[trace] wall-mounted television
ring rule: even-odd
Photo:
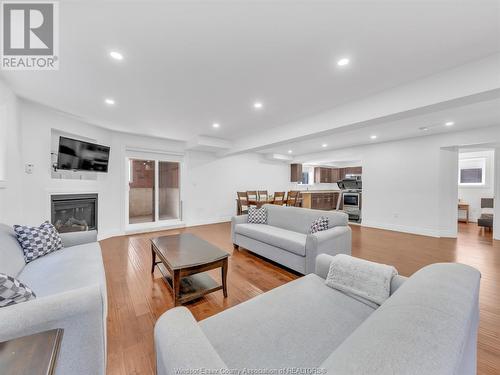
[[[108,172],[108,168],[110,147],[93,143],[82,141],[61,136],[59,139],[59,143],[57,163],[57,169],[66,170],[82,171],[101,172]]]

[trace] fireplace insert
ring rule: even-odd
[[[98,194],[66,194],[64,195],[51,195],[51,221],[52,223],[60,233],[82,231],[97,230],[97,216]]]

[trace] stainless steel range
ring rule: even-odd
[[[337,182],[338,185],[341,190],[337,204],[337,210],[340,209],[347,213],[351,222],[361,223],[362,215],[362,184],[361,175],[347,175],[346,178]]]

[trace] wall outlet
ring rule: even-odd
[[[32,174],[33,173],[34,165],[35,164],[27,163],[25,165],[25,173],[30,174]]]

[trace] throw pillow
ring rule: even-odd
[[[62,241],[60,235],[52,224],[47,221],[37,227],[33,227],[17,225],[14,225],[14,229],[18,241],[23,249],[25,262],[29,263],[37,258],[62,248]]]
[[[248,223],[259,224],[266,224],[267,222],[267,209],[264,207],[257,209],[259,208],[253,207],[249,207],[248,212]]]
[[[35,293],[28,287],[24,284],[15,278],[2,273],[0,273],[0,307],[4,307],[33,299],[36,297]]]
[[[323,231],[329,229],[329,221],[327,217],[322,216],[314,220],[311,225],[309,233],[311,234],[315,233],[319,231]]]

